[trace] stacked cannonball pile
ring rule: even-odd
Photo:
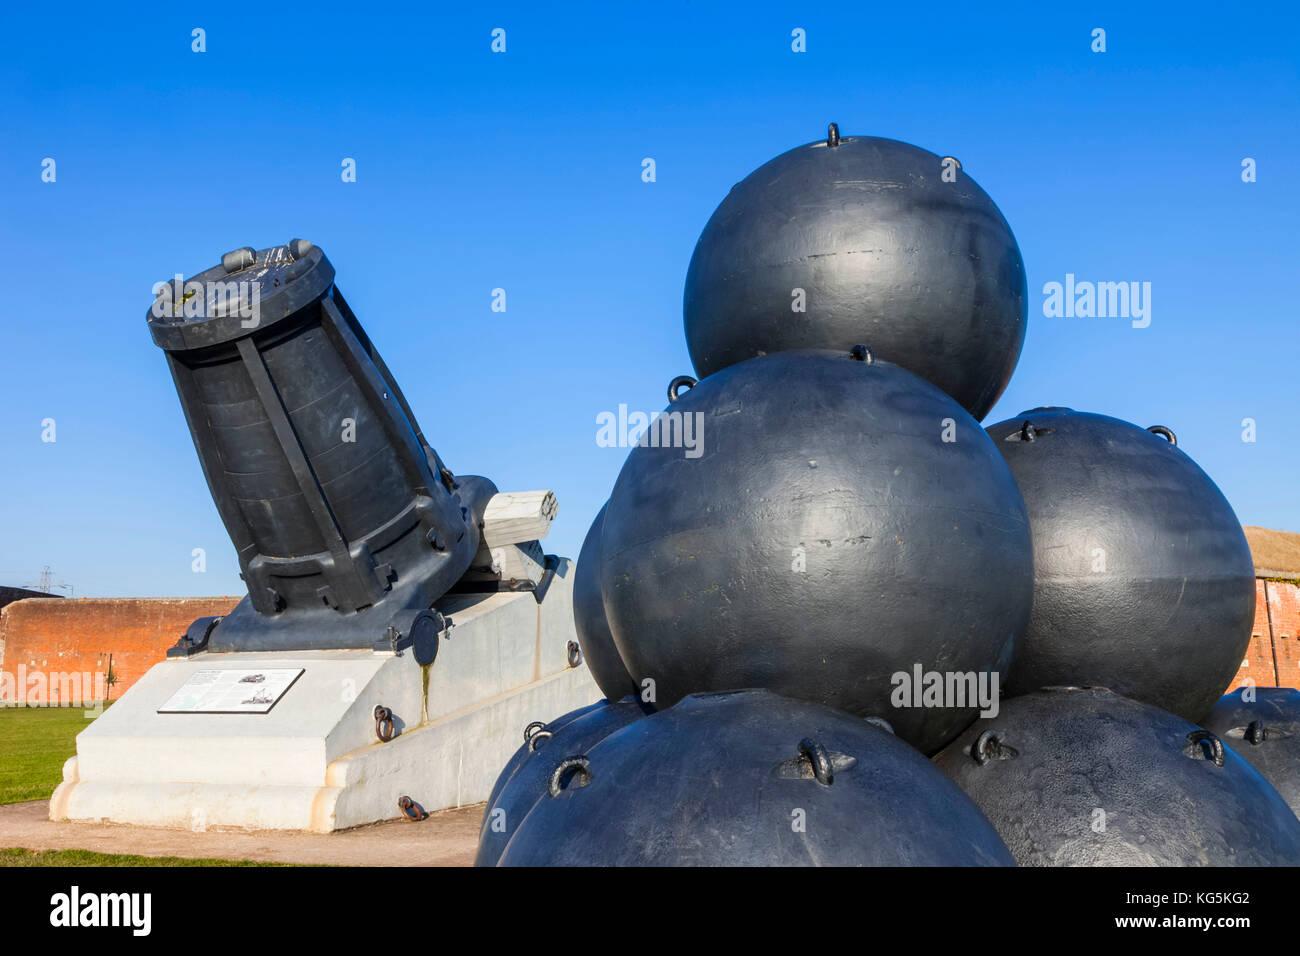
[[[781,154],[734,187],[707,223],[688,268],[684,300],[686,338],[698,379],[675,379],[657,431],[631,452],[579,555],[574,605],[583,656],[609,701],[526,729],[524,744],[503,772],[483,820],[480,865],[862,864],[877,865],[1300,864],[1300,821],[1254,763],[1300,806],[1296,692],[1225,698],[1206,728],[1198,726],[1237,672],[1251,634],[1255,594],[1250,552],[1229,503],[1165,428],[1048,406],[983,429],[980,424],[1014,372],[1026,331],[1027,289],[1023,261],[1005,217],[956,161],[892,139],[841,136],[833,124],[826,139]],[[693,425],[699,453],[686,454],[672,432]]]

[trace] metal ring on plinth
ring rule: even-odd
[[[398,802],[400,808],[405,818],[413,822],[418,822],[428,818],[428,813],[424,809],[409,796],[403,795]]]
[[[375,732],[378,739],[382,742],[389,742],[395,735],[394,715],[391,710],[381,705],[377,705],[374,710],[375,726]]]

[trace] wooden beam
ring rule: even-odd
[[[499,493],[490,499],[484,511],[482,539],[489,549],[543,539],[548,533],[550,524],[558,512],[558,504],[552,490],[538,490],[525,492]]]

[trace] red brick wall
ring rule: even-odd
[[[232,597],[159,599],[155,598],[55,600],[24,599],[0,608],[0,669],[10,680],[0,680],[0,695],[12,701],[19,675],[44,674],[46,702],[59,698],[59,680],[52,675],[73,673],[91,675],[80,682],[88,697],[94,686],[94,674],[107,674],[109,654],[120,681],[109,694],[115,700],[166,653],[195,618],[229,613],[240,598]],[[1257,580],[1256,616],[1250,645],[1234,686],[1249,677],[1260,686],[1300,687],[1300,587],[1293,583]],[[30,690],[22,692],[30,700]]]
[[[1248,678],[1253,680],[1257,686],[1277,686],[1277,677],[1269,618],[1265,581],[1261,579],[1256,579],[1256,599],[1255,618],[1251,634],[1251,641],[1234,686],[1238,686]]]
[[[1287,582],[1265,581],[1268,598],[1268,612],[1279,686],[1300,687],[1300,650],[1296,647],[1300,639],[1300,586]]]
[[[1238,677],[1238,683],[1250,677],[1260,686],[1300,687],[1300,586],[1292,582],[1256,580],[1257,592],[1256,614],[1250,646]]]
[[[60,685],[66,698],[70,687],[82,688],[82,699],[96,699],[94,674],[106,675],[112,654],[112,666],[120,681],[108,693],[115,700],[153,665],[160,662],[193,620],[202,616],[227,614],[240,599],[235,597],[166,598],[19,600],[0,609],[0,669],[9,680],[0,680],[0,694],[12,702],[16,693],[35,704],[33,676],[37,685],[44,681],[46,702],[60,701]],[[75,683],[59,681],[58,674],[90,675]],[[23,691],[16,691],[20,674],[28,681]]]

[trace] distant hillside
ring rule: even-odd
[[[1244,530],[1249,544],[1257,574],[1263,576],[1300,577],[1300,533],[1280,531],[1247,525]]]

